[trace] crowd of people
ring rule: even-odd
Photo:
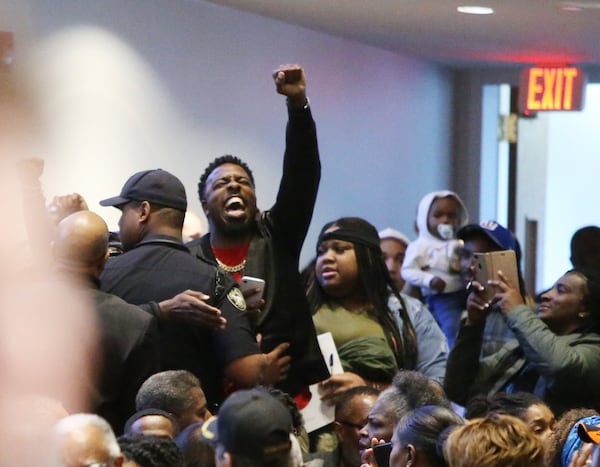
[[[573,234],[571,258],[574,268],[560,277],[552,288],[532,298],[520,272],[521,247],[512,232],[495,222],[469,223],[467,209],[458,194],[447,190],[426,193],[417,208],[417,240],[390,227],[380,230],[360,217],[341,217],[325,224],[320,230],[313,261],[301,271],[299,261],[315,205],[321,172],[316,129],[306,91],[306,75],[299,65],[285,65],[272,73],[277,92],[287,98],[288,119],[282,177],[274,206],[267,210],[258,209],[253,172],[244,161],[230,154],[210,161],[198,181],[198,196],[208,221],[208,231],[184,244],[183,229],[188,203],[184,184],[173,174],[163,169],[140,170],[127,179],[120,193],[99,203],[120,209],[119,232],[112,232],[79,194],[57,196],[46,206],[39,181],[44,165],[38,160],[21,161],[18,169],[27,208],[30,248],[41,261],[51,251],[51,269],[87,307],[92,331],[70,339],[92,341],[87,370],[77,373],[85,404],[74,406],[52,391],[19,392],[19,403],[28,405],[52,438],[54,458],[27,465],[161,467],[222,466],[393,467],[564,466],[600,465],[600,430],[600,308],[600,228],[586,227]],[[517,277],[498,271],[494,279],[482,284],[474,257],[494,251],[514,251]],[[301,412],[314,396],[310,386],[317,385],[322,403],[335,406],[333,422],[307,434]],[[323,359],[317,335],[331,333],[343,371],[331,373],[332,363]],[[245,276],[263,280],[264,289],[239,289]],[[15,423],[21,442],[36,442],[38,435]],[[262,292],[257,302],[245,299]]]

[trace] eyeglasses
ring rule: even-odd
[[[366,423],[362,424],[358,424],[346,421],[337,420],[337,422],[343,425],[354,428],[358,430],[361,430]]]

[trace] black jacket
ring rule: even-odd
[[[294,396],[302,388],[327,378],[329,374],[318,345],[309,307],[299,273],[299,256],[311,221],[320,179],[320,164],[315,125],[309,109],[301,110],[290,109],[282,177],[275,204],[269,211],[263,212],[254,227],[254,233],[248,250],[245,271],[246,275],[264,279],[266,283],[264,295],[265,304],[254,330],[262,334],[262,350],[267,353],[282,342],[290,342],[291,367],[288,379],[279,387]],[[191,242],[187,245],[197,256],[216,263],[210,244],[210,233]]]

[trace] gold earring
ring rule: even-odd
[[[578,314],[578,316],[580,319],[584,319],[586,317],[586,313],[582,312]]]

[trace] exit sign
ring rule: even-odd
[[[524,112],[553,111],[567,111],[582,110],[584,102],[585,76],[581,68],[571,67],[535,67],[524,70],[521,74],[519,96],[519,111]]]

